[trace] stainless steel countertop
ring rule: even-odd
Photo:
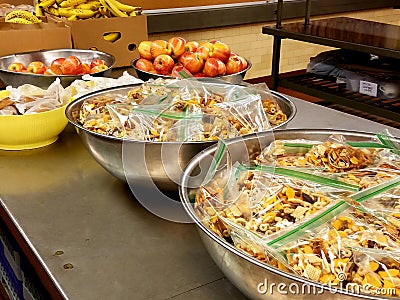
[[[68,126],[54,144],[40,149],[18,152],[0,151],[0,198],[2,207],[10,216],[36,254],[38,259],[64,295],[70,299],[228,299],[246,299],[243,295],[229,283],[210,258],[203,245],[193,224],[177,224],[160,219],[144,209],[133,197],[127,185],[112,176],[99,166],[86,150],[72,127]],[[378,132],[389,127],[297,99],[293,99],[298,109],[297,115],[288,128],[323,128],[346,129],[370,132]],[[389,128],[394,135],[400,136],[400,129]],[[66,263],[71,263],[74,268],[66,270],[62,267]],[[63,255],[55,256],[57,250],[65,251]]]

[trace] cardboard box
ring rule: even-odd
[[[72,48],[70,27],[68,27],[62,22],[49,21],[36,24],[28,24],[30,25],[21,24],[5,23],[4,19],[0,19],[0,41],[1,39],[0,56],[2,56],[17,53],[42,50],[46,50],[62,48]]]
[[[33,0],[5,0],[4,3],[7,3],[13,5],[19,5],[23,4],[34,5],[35,1]],[[2,3],[4,2],[2,1],[1,1]]]
[[[103,18],[83,20],[73,21],[66,21],[66,25],[70,26],[72,38],[73,47],[77,49],[96,49],[113,55],[117,61],[114,67],[122,67],[131,65],[131,61],[139,56],[137,49],[137,47],[141,41],[148,39],[147,20],[145,15],[139,15],[141,16],[129,17],[121,17]],[[103,35],[109,32],[119,32],[121,35],[119,39],[114,42],[104,40]]]

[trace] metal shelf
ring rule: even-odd
[[[301,92],[324,100],[330,102],[336,103],[340,105],[358,110],[398,122],[400,121],[400,98],[390,99],[382,99],[365,95],[355,92],[353,92],[345,88],[345,85],[336,83],[336,78],[327,76],[322,76],[306,73],[308,74],[304,74],[280,78],[280,86]]]
[[[384,100],[367,96],[347,90],[336,84],[335,80],[307,74],[284,79],[280,77],[279,70],[282,39],[290,39],[338,48],[372,54],[396,59],[400,59],[400,26],[344,17],[338,17],[315,20],[310,20],[311,10],[311,0],[306,0],[304,22],[295,22],[282,24],[283,0],[277,0],[276,26],[262,26],[262,33],[274,36],[271,78],[271,89],[277,90],[278,86],[282,86],[332,102],[347,107],[359,110],[396,121],[400,121],[400,99]]]

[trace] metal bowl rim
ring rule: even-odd
[[[216,151],[218,145],[212,145],[195,155],[188,163],[182,174],[179,187],[179,194],[182,205],[189,216],[194,222],[199,230],[200,230],[209,238],[214,242],[218,243],[222,247],[250,263],[275,274],[294,281],[313,286],[321,290],[332,292],[332,290],[340,294],[358,297],[358,298],[374,300],[392,299],[394,298],[380,297],[376,297],[364,294],[358,294],[336,288],[333,289],[328,286],[319,283],[284,271],[262,262],[241,251],[218,236],[214,233],[202,223],[194,211],[188,197],[187,189],[185,187],[188,178],[193,170],[203,158],[212,154]],[[373,133],[348,130],[320,129],[278,129],[277,132],[284,133],[284,132],[308,134],[338,134],[349,135],[370,138],[376,135]],[[262,132],[257,134],[257,136],[246,136],[241,140],[248,140],[256,138],[260,138],[272,133],[270,132]],[[227,143],[230,144],[235,143],[235,140],[228,140]],[[395,138],[396,141],[400,142],[400,138]]]
[[[141,72],[149,76],[154,76],[167,79],[174,79],[177,77],[171,76],[158,74],[156,73],[152,73],[138,69],[137,68],[135,65],[136,61],[141,58],[137,58],[131,61],[131,65],[135,70],[137,72]],[[214,78],[218,79],[220,78],[237,76],[247,72],[252,66],[252,64],[250,60],[246,58],[245,58],[248,64],[248,66],[243,70],[237,73],[220,76],[214,77],[199,77],[202,78]]]
[[[143,83],[137,83],[133,84],[121,85],[116,87],[112,87],[92,92],[84,95],[69,103],[65,110],[65,114],[69,122],[78,129],[83,131],[90,135],[97,137],[120,142],[138,143],[151,144],[158,144],[162,145],[167,144],[204,144],[208,143],[211,145],[215,143],[215,141],[201,141],[179,142],[156,142],[150,141],[136,140],[105,135],[91,131],[85,128],[73,120],[71,115],[71,111],[74,107],[79,105],[85,100],[98,94],[104,93],[115,90],[141,85]],[[286,96],[278,92],[271,90],[271,94],[279,98],[287,104],[290,108],[292,113],[285,122],[281,124],[270,129],[266,130],[266,132],[277,130],[281,127],[286,126],[295,116],[297,112],[297,109],[293,101]],[[249,137],[257,135],[263,132],[256,132],[253,133],[228,139],[229,141],[233,141],[242,139],[245,137]]]
[[[62,49],[57,49],[38,51],[33,51],[17,53],[4,56],[0,57],[0,60],[11,58],[17,55],[27,55],[37,53],[49,53],[65,51],[67,52],[82,53],[95,53],[103,55],[109,57],[113,63],[108,67],[108,69],[94,73],[88,74],[91,75],[105,72],[113,68],[116,62],[115,56],[111,54],[104,52],[96,50],[76,49],[64,48]],[[19,76],[31,76],[51,78],[58,78],[56,77],[65,78],[73,78],[85,75],[86,74],[74,75],[49,75],[29,73],[16,72],[10,71],[6,69],[0,69],[0,71],[11,74]]]

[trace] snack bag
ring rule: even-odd
[[[391,296],[398,297],[400,296],[400,251],[394,251],[370,249],[365,249],[353,248],[352,250],[354,257],[354,266],[351,272],[352,282],[358,285],[360,291],[366,294]]]
[[[260,95],[250,95],[241,100],[237,100],[233,102],[227,102],[216,105],[218,107],[219,111],[223,118],[229,121],[241,135],[264,131],[270,128],[270,124],[266,114],[263,109]]]
[[[359,208],[390,224],[396,228],[393,230],[393,234],[400,236],[400,176],[385,183],[388,189],[386,192],[377,194],[376,196],[364,200],[363,198],[357,200],[355,205],[359,205]]]
[[[347,289],[349,284],[363,284],[367,281],[372,282],[371,278],[365,278],[365,274],[379,270],[377,265],[368,264],[368,268],[358,259],[363,255],[376,251],[384,251],[388,254],[398,252],[400,248],[399,240],[393,239],[386,230],[386,225],[379,220],[370,215],[361,213],[357,210],[346,205],[332,214],[340,213],[321,225],[311,223],[306,227],[279,241],[273,241],[268,245],[280,253],[280,258],[290,266],[294,272],[309,279],[338,288]],[[386,265],[381,271],[389,269],[391,265]],[[360,281],[360,275],[364,276]],[[363,288],[359,285],[358,289]]]
[[[344,140],[343,136],[331,136],[327,141],[322,142],[299,140],[290,141],[286,140],[275,141],[261,153],[257,160],[258,164],[268,164],[275,163],[280,166],[291,167],[296,167],[315,168],[316,170],[334,173],[338,173],[361,169],[374,164],[378,156],[378,152],[376,148],[367,148],[371,144],[358,144],[356,143],[350,144]],[[366,147],[358,147],[360,146],[368,146]]]

